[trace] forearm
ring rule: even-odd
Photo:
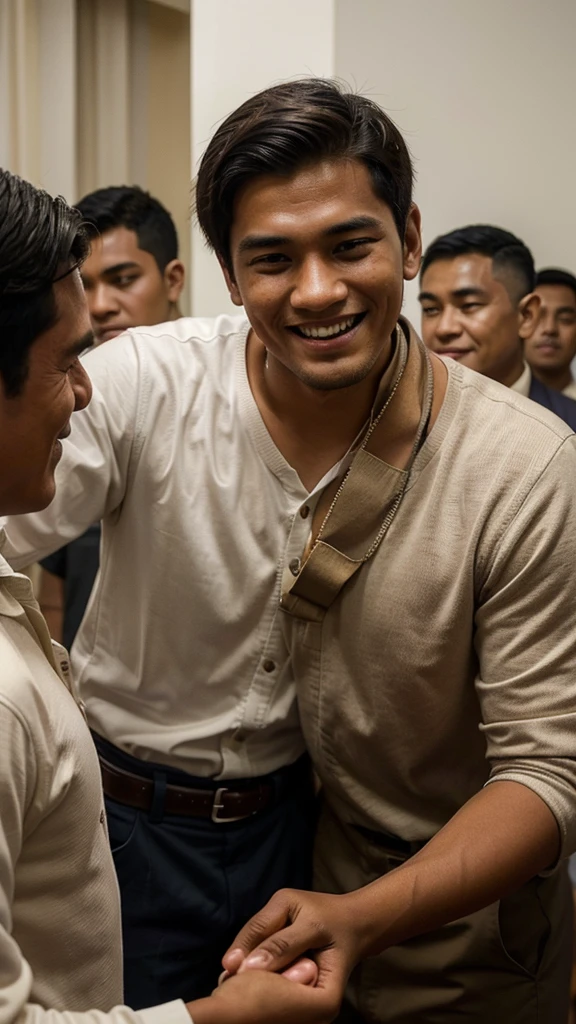
[[[554,863],[559,853],[560,839],[556,820],[547,806],[533,791],[520,784],[502,781],[489,785],[466,804],[425,848],[398,869],[351,895],[356,919],[365,921],[361,941],[360,958],[374,954],[390,946],[464,916],[490,904]]]

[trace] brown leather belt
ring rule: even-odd
[[[224,786],[215,789],[195,789],[167,784],[163,805],[164,813],[171,814],[207,818],[217,823],[237,821],[252,816],[269,805],[273,797],[273,785],[261,784],[250,790],[234,790]],[[106,761],[100,756],[103,789],[105,794],[119,803],[149,812],[152,806],[155,786],[154,780],[133,774]]]

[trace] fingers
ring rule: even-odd
[[[280,930],[288,923],[291,904],[292,890],[280,890],[272,898],[265,907],[244,926],[239,933],[232,947],[227,951],[222,960],[223,967],[231,974],[237,972],[245,959],[263,940]],[[291,962],[287,960],[283,966]]]
[[[297,921],[270,935],[247,955],[238,969],[238,973],[251,969],[262,969],[275,972],[279,972],[290,965],[311,950],[322,948],[326,941],[323,931],[319,925],[315,926],[305,921]]]
[[[298,983],[305,985],[315,985],[318,977],[318,968],[315,962],[308,958],[302,958],[282,972],[283,977]]]

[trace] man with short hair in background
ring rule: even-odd
[[[537,272],[535,292],[541,299],[540,315],[533,333],[526,339],[524,349],[525,357],[535,377],[550,389],[558,390],[571,399],[576,399],[576,383],[572,374],[571,365],[576,355],[576,277],[567,271],[555,268],[548,268]]]
[[[177,233],[171,215],[158,200],[137,186],[114,186],[99,189],[81,199],[77,206],[84,220],[91,244],[90,252],[81,269],[96,345],[100,344],[133,327],[157,324],[180,317],[179,301],[184,283],[185,267],[179,258]],[[101,530],[100,523],[94,523],[84,534],[41,561],[43,572],[40,587],[40,603],[54,636],[70,650],[90,598],[98,572]]]
[[[532,334],[538,323],[540,300],[534,293],[535,273],[532,254],[525,244],[512,233],[491,225],[471,225],[453,231],[434,240],[424,252],[420,276],[421,288],[419,297],[422,310],[422,336],[426,345],[435,353],[452,358],[546,407],[576,430],[576,402],[541,382],[531,371],[524,357],[523,344]]]

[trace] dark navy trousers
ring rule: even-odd
[[[106,798],[109,835],[120,888],[123,926],[125,1002],[135,1010],[180,998],[186,1001],[208,995],[215,986],[221,969],[221,958],[243,924],[281,887],[310,888],[316,808],[310,765],[307,757],[264,778],[274,786],[275,797],[268,809],[238,822],[216,823],[209,819],[169,815],[163,813],[163,794],[166,783],[194,788],[218,788],[227,782],[202,779],[163,766],[139,761],[96,736],[95,743],[105,759],[124,769],[156,780],[155,799],[150,813],[134,809]],[[255,780],[233,780],[229,788],[252,788]]]

